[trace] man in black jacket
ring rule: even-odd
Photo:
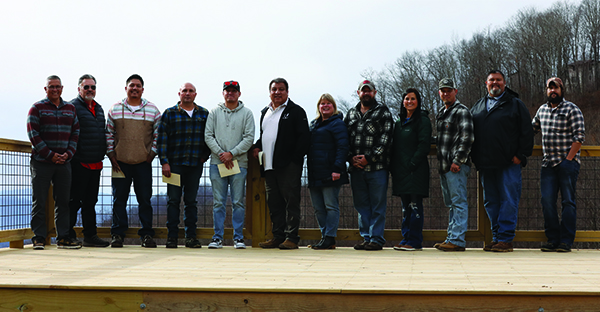
[[[260,138],[256,143],[253,151],[254,157],[258,157],[260,151],[262,151],[262,163],[264,171],[267,200],[272,224],[273,238],[258,245],[263,248],[298,249],[299,238],[300,202],[301,178],[305,154],[306,156],[310,143],[310,135],[306,113],[303,109],[288,98],[288,82],[282,78],[276,78],[269,83],[271,103],[261,111],[260,128]]]
[[[483,250],[499,252],[513,252],[512,242],[514,238],[517,223],[518,207],[521,194],[521,167],[526,165],[527,157],[531,155],[533,147],[533,132],[530,113],[516,93],[506,87],[504,74],[497,70],[489,72],[486,82],[488,95],[477,102],[471,110],[473,117],[475,140],[472,147],[472,159],[481,175],[484,193],[484,204],[491,223],[493,238],[492,243],[485,246]]]
[[[96,94],[96,79],[91,75],[87,74],[79,77],[78,96],[70,102],[75,106],[80,125],[80,138],[78,142],[76,152],[71,162],[72,170],[72,181],[70,195],[70,237],[76,240],[76,233],[73,228],[77,221],[77,212],[81,209],[84,240],[83,247],[107,247],[110,243],[97,237],[96,214],[95,207],[98,197],[100,177],[103,166],[103,161],[106,151],[105,120],[104,112],[100,104],[96,103],[94,99]]]

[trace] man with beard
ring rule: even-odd
[[[515,92],[506,87],[504,74],[498,70],[494,70],[488,73],[486,83],[488,95],[478,101],[471,109],[473,119],[475,138],[472,148],[472,159],[481,175],[484,197],[484,205],[491,223],[492,236],[492,243],[484,246],[484,251],[505,252],[512,252],[518,214],[518,209],[521,192],[521,167],[525,166],[533,148],[533,130],[531,126],[531,118],[528,110]]]
[[[375,96],[377,92],[373,83],[367,79],[360,83],[357,91],[360,101],[357,105],[349,110],[344,120],[348,128],[350,146],[348,158],[350,177],[354,206],[358,213],[359,231],[364,241],[354,246],[355,250],[381,250],[385,243],[384,232],[387,201],[388,177],[393,129],[393,119],[388,107],[375,101]]]
[[[564,86],[562,80],[556,76],[547,80],[547,103],[542,104],[538,110],[532,122],[534,133],[542,133],[543,156],[541,174],[541,200],[545,223],[544,222],[545,232],[548,240],[540,249],[547,252],[555,251],[562,252],[570,252],[576,233],[576,201],[575,196],[576,184],[580,167],[580,149],[585,138],[584,118],[581,111],[575,104],[564,99]],[[559,221],[557,209],[557,201],[559,189],[562,197],[562,221]]]
[[[303,168],[304,158],[308,151],[310,143],[310,133],[306,114],[303,108],[288,98],[288,82],[282,78],[275,78],[269,84],[271,103],[261,111],[260,126],[260,138],[255,144],[253,156],[258,157],[260,151],[263,151],[263,164],[267,201],[271,218],[273,238],[265,242],[259,243],[260,248],[298,249],[299,235],[301,176]]]
[[[97,236],[96,215],[95,207],[98,197],[100,178],[103,166],[103,161],[106,151],[105,118],[103,108],[94,100],[96,93],[96,80],[92,75],[86,74],[79,78],[78,96],[70,102],[75,106],[80,126],[80,133],[76,152],[71,162],[72,178],[70,197],[70,237],[76,240],[76,233],[73,229],[77,221],[77,213],[81,207],[81,216],[83,228],[83,247],[106,247],[110,244]]]

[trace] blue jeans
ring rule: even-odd
[[[178,238],[180,215],[180,206],[182,194],[183,194],[184,212],[185,238],[196,238],[197,220],[197,196],[199,185],[199,181],[202,175],[203,169],[203,165],[194,166],[174,165],[170,165],[171,172],[180,174],[180,182],[181,186],[176,186],[171,184],[167,184],[167,194],[168,198],[167,213],[167,220],[166,225],[168,229],[168,238]]]
[[[545,233],[550,243],[564,243],[570,246],[573,244],[576,232],[576,184],[580,168],[580,164],[576,160],[569,161],[565,159],[560,163],[553,167],[543,167],[541,171],[541,203],[543,208]],[[557,207],[558,190],[560,190],[562,201],[562,221],[559,222]]]
[[[315,210],[315,214],[322,234],[322,238],[328,236],[336,238],[339,221],[340,212],[339,209],[339,193],[341,186],[330,186],[328,187],[310,187],[309,189],[312,203]]]
[[[491,228],[494,242],[512,242],[514,238],[517,224],[519,200],[520,200],[522,183],[521,176],[521,165],[513,164],[505,168],[499,169],[484,169],[480,170],[483,185],[484,203],[485,208],[491,223]]]
[[[217,165],[213,164],[210,167],[210,177],[212,186],[213,198],[213,212],[214,232],[213,239],[218,239],[223,240],[224,230],[224,223],[226,216],[226,206],[228,190],[228,185],[231,196],[232,206],[232,223],[234,232],[233,239],[243,239],[243,232],[245,217],[245,205],[244,200],[247,169],[240,167],[240,173],[225,177],[220,177]]]
[[[403,219],[402,222],[402,230],[403,239],[400,243],[400,245],[409,245],[418,249],[422,248],[423,237],[422,232],[424,222],[423,207],[423,196],[414,194],[401,194]]]
[[[131,165],[119,161],[118,164],[126,178],[112,178],[113,206],[113,217],[111,229],[111,235],[119,235],[125,238],[125,232],[128,228],[127,202],[129,197],[132,181],[138,204],[138,213],[140,222],[142,226],[137,234],[142,237],[146,235],[154,236],[154,231],[152,227],[153,210],[151,205],[152,189],[152,172],[151,164],[147,162]]]
[[[384,233],[387,202],[388,174],[388,170],[380,170],[367,172],[362,170],[357,170],[350,173],[351,184],[354,206],[358,213],[359,230],[360,234],[366,242],[374,242],[381,245],[385,245]]]
[[[465,247],[466,245],[465,237],[468,226],[468,213],[467,190],[467,180],[471,167],[463,164],[460,167],[460,171],[456,173],[449,171],[446,173],[440,175],[441,186],[444,202],[444,203],[449,209],[449,221],[446,241],[458,246]]]
[[[69,207],[69,197],[71,182],[71,163],[60,164],[46,163],[38,161],[32,158],[30,161],[30,167],[33,197],[32,199],[31,228],[35,238],[46,238],[48,234],[46,219],[46,203],[48,199],[49,187],[52,182],[53,188],[53,195],[55,203],[54,216],[57,234],[57,238],[64,238],[69,236],[69,226],[70,222]]]

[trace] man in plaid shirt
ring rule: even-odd
[[[443,251],[464,251],[466,246],[465,235],[467,230],[468,220],[467,185],[467,180],[471,167],[469,156],[474,138],[474,133],[472,116],[468,108],[459,102],[456,98],[457,91],[454,81],[449,78],[444,78],[439,83],[439,95],[445,106],[441,108],[436,117],[437,135],[437,156],[439,163],[440,180],[445,205],[449,208],[449,222],[446,240],[442,243],[435,244],[434,247]]]
[[[393,118],[387,106],[379,103],[375,100],[376,91],[373,83],[367,80],[359,84],[357,93],[361,102],[349,110],[344,120],[348,128],[350,148],[348,160],[351,165],[349,169],[350,174],[354,205],[359,215],[359,231],[365,242],[353,246],[357,250],[381,250],[385,243],[384,232],[388,183],[388,169],[390,162],[390,153],[393,130]]]
[[[195,86],[190,83],[184,83],[179,90],[180,101],[176,105],[165,110],[162,115],[158,130],[157,149],[162,168],[162,174],[166,177],[171,177],[172,172],[180,175],[180,186],[167,184],[168,203],[167,208],[167,220],[168,236],[165,248],[177,248],[181,198],[183,192],[185,235],[185,246],[189,248],[201,248],[201,244],[197,239],[196,231],[197,227],[197,202],[196,198],[203,169],[203,163],[209,158],[210,150],[206,144],[204,139],[206,123],[209,114],[208,110],[194,103],[197,94]]]
[[[564,86],[562,80],[556,76],[547,80],[547,103],[542,104],[534,117],[532,122],[534,133],[542,132],[543,156],[541,174],[541,200],[545,222],[544,226],[548,242],[542,245],[541,250],[547,251],[570,252],[576,233],[576,202],[575,198],[576,184],[580,167],[580,149],[585,137],[584,119],[581,111],[575,104],[564,99]],[[562,199],[562,221],[559,221],[557,209],[558,190],[560,190]]]

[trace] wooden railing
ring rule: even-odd
[[[247,179],[246,204],[246,227],[244,231],[245,238],[252,240],[252,246],[258,247],[258,243],[271,237],[271,225],[266,200],[264,179],[260,177],[260,172],[257,161],[250,156]],[[490,226],[483,204],[482,188],[479,183],[477,190],[477,229],[467,231],[466,240],[473,241],[490,242],[492,237]],[[25,240],[29,239],[34,235],[29,227],[0,231],[0,242],[10,242],[10,248],[23,248]],[[0,151],[8,151],[27,154],[31,154],[31,146],[29,142],[4,139],[0,139]],[[545,241],[546,237],[543,230],[517,230],[515,241]],[[55,236],[54,213],[54,203],[51,199],[52,190],[50,188],[47,206],[46,221],[49,231],[47,240]],[[577,242],[600,242],[600,230],[578,231],[575,240]],[[446,230],[423,230],[424,241],[443,241],[446,237]],[[337,240],[362,240],[357,229],[339,229]],[[299,233],[302,239],[315,240],[321,239],[320,229],[311,229],[303,228]],[[600,146],[582,146],[581,157],[600,157]],[[402,239],[401,229],[387,229],[384,233],[386,240],[397,241]],[[213,234],[213,229],[209,227],[202,227],[197,229],[197,235],[199,239],[210,239]],[[155,227],[155,238],[167,238],[167,227]],[[98,236],[105,238],[110,238],[110,227],[98,227]],[[541,146],[534,146],[534,156],[542,156]],[[129,228],[126,234],[130,236],[137,236],[137,228]],[[225,238],[233,238],[233,233],[232,229],[225,229]],[[429,155],[435,155],[436,151],[434,144]],[[80,226],[76,229],[78,236],[82,235]],[[180,237],[184,237],[184,230],[180,229]]]

